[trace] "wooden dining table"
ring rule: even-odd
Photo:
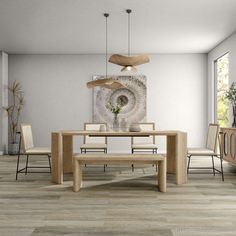
[[[63,184],[63,173],[72,173],[73,169],[73,138],[76,136],[82,136],[105,137],[139,137],[158,136],[162,136],[166,137],[166,145],[167,169],[167,173],[175,175],[175,182],[179,185],[183,184],[187,182],[187,133],[180,131],[170,131],[172,130],[162,131],[157,130],[149,131],[132,132],[116,131],[102,131],[68,130],[62,130],[64,131],[52,132],[51,135],[52,165],[52,183]]]

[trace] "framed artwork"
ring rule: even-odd
[[[124,85],[124,88],[112,89],[103,88],[98,86],[93,89],[93,122],[104,122],[108,124],[108,125],[112,125],[114,117],[111,111],[110,111],[105,107],[110,101],[113,105],[119,103],[122,107],[121,111],[118,116],[118,119],[125,121],[128,125],[132,123],[142,122],[146,122],[146,95],[147,91],[146,84],[146,76],[142,75],[136,75],[132,76],[108,76],[112,79],[117,80]],[[103,79],[105,76],[93,76],[93,80],[99,79]]]

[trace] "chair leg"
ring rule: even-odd
[[[51,166],[50,155],[48,155],[48,159],[50,171],[51,174]]]
[[[106,170],[106,166],[108,165],[104,164],[104,173]],[[104,149],[104,153],[106,153],[106,149]]]
[[[20,152],[18,153],[17,162],[16,175],[16,181],[18,179],[18,175],[19,165],[20,156]]]
[[[19,164],[20,157],[21,147],[21,134],[20,136],[18,150],[17,164],[16,173],[16,181],[18,178]]]
[[[86,155],[86,149],[83,149],[83,151]],[[85,163],[85,168],[87,166]]]
[[[134,171],[134,164],[131,165],[132,171],[133,173]],[[133,147],[131,151],[132,153],[133,154],[134,154],[134,150]]]
[[[157,152],[156,153],[156,148],[155,148],[153,149],[152,150],[152,154],[156,154]],[[157,171],[157,164],[153,165],[155,164],[152,165],[153,167],[156,166],[156,173]]]
[[[213,174],[215,177],[215,171],[214,160],[214,156],[212,156],[212,164]]]
[[[221,167],[222,181],[224,181],[224,177],[223,166],[223,160],[221,154],[220,157],[220,161]]]
[[[82,155],[84,151],[83,152],[83,148],[80,148],[81,152]],[[86,167],[86,163],[84,166]]]
[[[28,165],[28,161],[29,155],[27,155],[26,162],[26,163],[25,175],[27,175]]]
[[[85,155],[87,152],[87,150],[85,148],[84,151]],[[86,163],[84,166],[87,167]]]
[[[156,153],[155,152],[153,148],[152,150],[152,154]],[[154,164],[151,165],[154,167]]]
[[[158,169],[158,165],[156,163],[156,173]],[[155,148],[155,154],[157,154],[157,148]]]
[[[191,158],[191,156],[188,156],[188,161],[187,170],[187,174],[189,174],[189,170]]]

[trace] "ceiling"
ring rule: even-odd
[[[206,53],[216,46],[217,44],[236,31],[236,0],[0,0],[0,49],[9,53],[20,54],[91,54],[104,53],[105,49],[105,19],[102,14],[106,12],[110,13],[108,20],[108,31],[109,53],[127,53],[127,14],[124,9],[130,8],[133,10],[131,17],[131,53]]]

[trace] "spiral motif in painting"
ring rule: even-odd
[[[119,119],[125,118],[125,119],[128,124],[132,123],[141,122],[146,120],[146,77],[142,75],[137,75],[133,76],[111,76],[111,78],[117,80],[124,85],[124,88],[114,89],[115,90],[104,88],[98,87],[94,88],[93,99],[93,122],[105,122],[112,125],[113,119],[113,114],[105,106],[110,102],[113,104],[119,103],[123,107],[119,115]],[[101,79],[105,76],[94,76],[93,80],[94,79]]]

